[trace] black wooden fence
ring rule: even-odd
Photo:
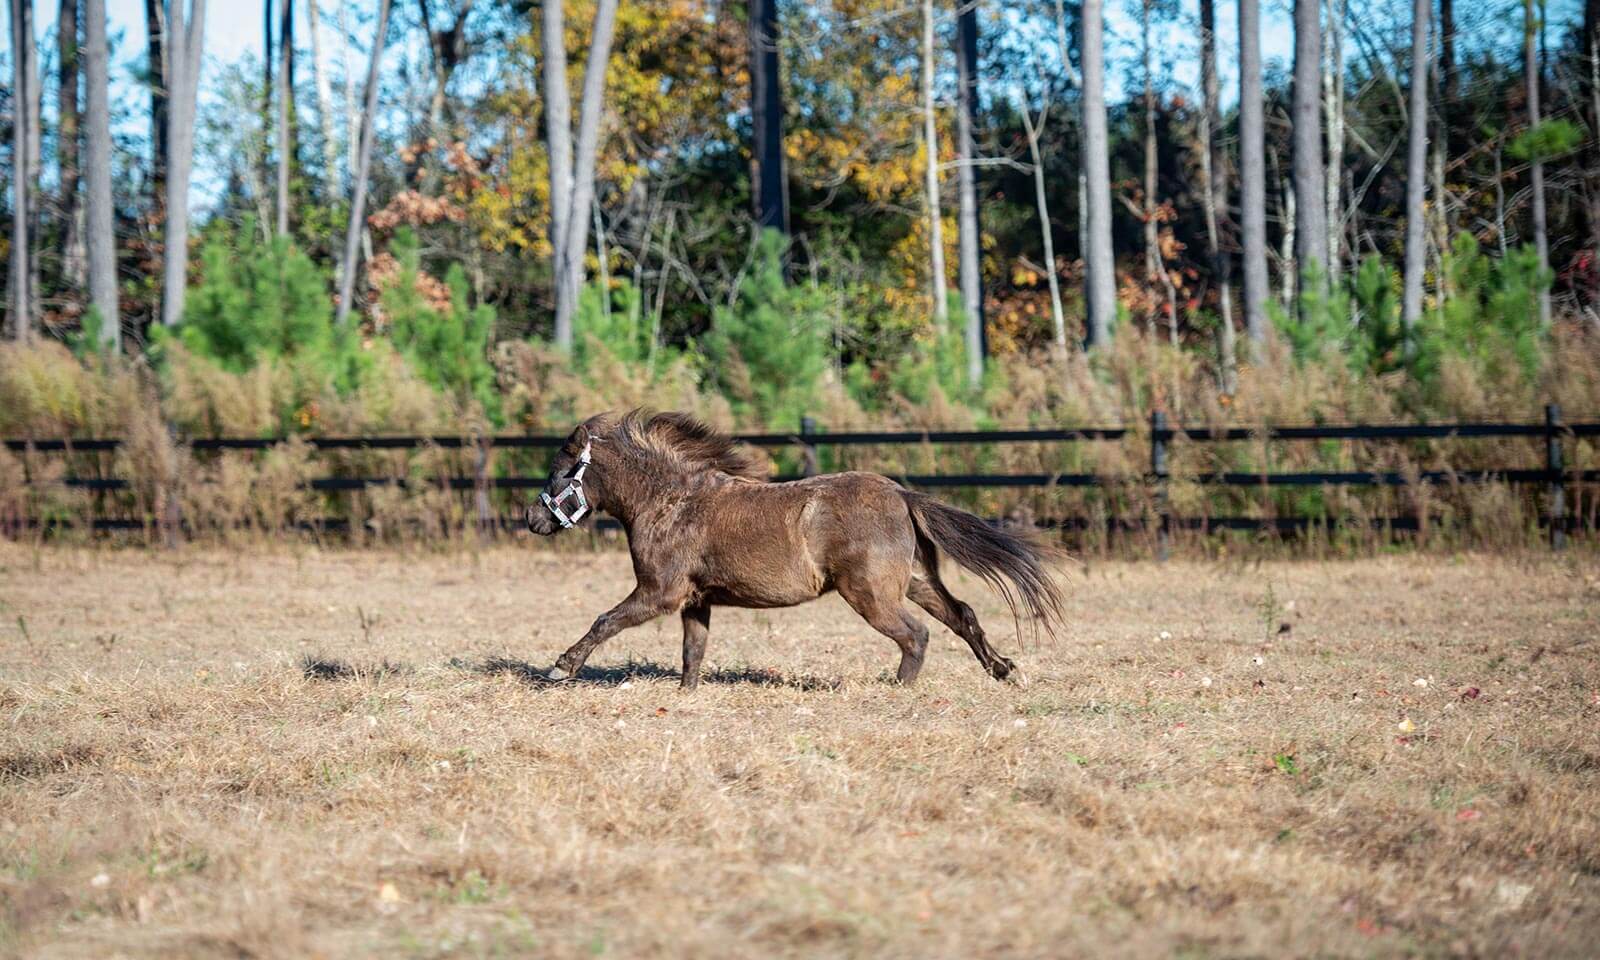
[[[1157,551],[1163,555],[1173,527],[1207,531],[1224,529],[1292,532],[1320,524],[1340,524],[1339,517],[1172,517],[1166,508],[1169,445],[1179,438],[1195,443],[1344,440],[1389,441],[1488,438],[1543,438],[1545,466],[1418,471],[1216,472],[1185,478],[1203,485],[1264,488],[1506,483],[1544,487],[1542,522],[1548,528],[1552,547],[1562,548],[1570,531],[1593,528],[1594,518],[1568,514],[1567,491],[1600,481],[1600,470],[1568,469],[1564,446],[1578,438],[1600,436],[1600,422],[1564,423],[1558,405],[1548,405],[1544,422],[1468,422],[1417,424],[1287,426],[1209,430],[1169,425],[1164,412],[1153,413],[1149,426],[1150,457],[1144,479],[1152,498]],[[819,446],[971,444],[1120,441],[1139,434],[1128,427],[966,431],[822,432],[808,416],[797,433],[744,434],[739,439],[759,447],[800,449],[801,472],[774,477],[785,481],[817,472]],[[479,524],[504,527],[520,524],[520,518],[494,517],[487,512],[487,490],[534,490],[544,485],[544,476],[492,476],[486,469],[490,449],[555,449],[563,443],[564,435],[502,435],[479,437],[446,436],[306,437],[302,441],[317,451],[415,450],[426,447],[477,451],[475,474],[440,477],[427,482],[446,489],[478,492]],[[912,487],[1020,488],[1101,487],[1114,482],[1094,473],[904,474],[894,478]],[[123,442],[116,439],[5,440],[6,449],[22,454],[115,452]],[[338,492],[414,482],[392,475],[314,478],[308,485],[319,492]],[[193,452],[268,450],[287,438],[196,438],[185,442]],[[100,493],[126,490],[130,481],[120,477],[66,475],[60,483]],[[99,517],[92,522],[96,530],[144,529],[147,522]],[[1417,517],[1382,517],[1368,522],[1394,530],[1418,530]],[[1037,521],[1041,527],[1085,530],[1088,520],[1071,517]],[[1145,519],[1112,518],[1108,523],[1125,528],[1144,527]],[[311,525],[319,529],[337,529],[346,521],[331,517]]]

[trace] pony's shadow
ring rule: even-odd
[[[811,675],[786,675],[775,670],[743,667],[734,669],[724,668],[703,671],[701,683],[724,685],[744,685],[791,688],[802,691],[834,691],[842,686],[841,679],[816,677]],[[574,683],[593,686],[617,686],[627,681],[646,680],[678,680],[681,675],[679,671],[649,660],[641,661],[631,660],[622,665],[596,667],[586,666],[573,678],[559,683]],[[522,660],[505,657],[491,657],[478,664],[453,661],[453,665],[485,675],[509,675],[533,686],[555,686],[559,682],[548,680],[544,670]]]

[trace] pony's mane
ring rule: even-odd
[[[606,441],[659,462],[664,461],[690,473],[714,470],[736,477],[763,482],[769,479],[769,468],[763,457],[751,448],[690,415],[676,412],[656,413],[637,409],[624,415],[605,435]]]

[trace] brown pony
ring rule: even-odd
[[[902,652],[897,679],[910,684],[922,667],[929,631],[905,606],[908,598],[961,636],[990,675],[1005,679],[1016,667],[989,644],[972,609],[949,592],[939,575],[939,549],[998,589],[1020,620],[1019,610],[1048,625],[1061,623],[1060,596],[1044,565],[1045,550],[1032,539],[996,528],[978,518],[875,474],[850,472],[781,483],[768,482],[765,464],[747,448],[684,414],[600,414],[577,426],[557,454],[543,495],[526,509],[528,528],[544,536],[578,524],[593,508],[617,518],[627,533],[637,583],[631,594],[596,620],[586,634],[560,657],[547,679],[575,677],[595,647],[624,629],[679,611],[684,629],[682,686],[697,686],[713,605],[770,608],[798,605],[834,589],[874,628],[896,642]]]

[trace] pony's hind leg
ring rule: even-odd
[[[988,642],[974,611],[965,603],[953,596],[937,576],[936,566],[930,566],[928,578],[916,577],[911,580],[907,593],[908,598],[964,639],[982,666],[996,679],[1004,679],[1015,670],[1015,664],[997,652]]]
[[[904,607],[900,590],[885,590],[872,584],[858,584],[842,580],[838,585],[838,592],[874,629],[894,640],[901,650],[901,659],[897,672],[897,679],[900,683],[909,684],[915,681],[923,664],[928,640],[928,628],[913,616]]]

